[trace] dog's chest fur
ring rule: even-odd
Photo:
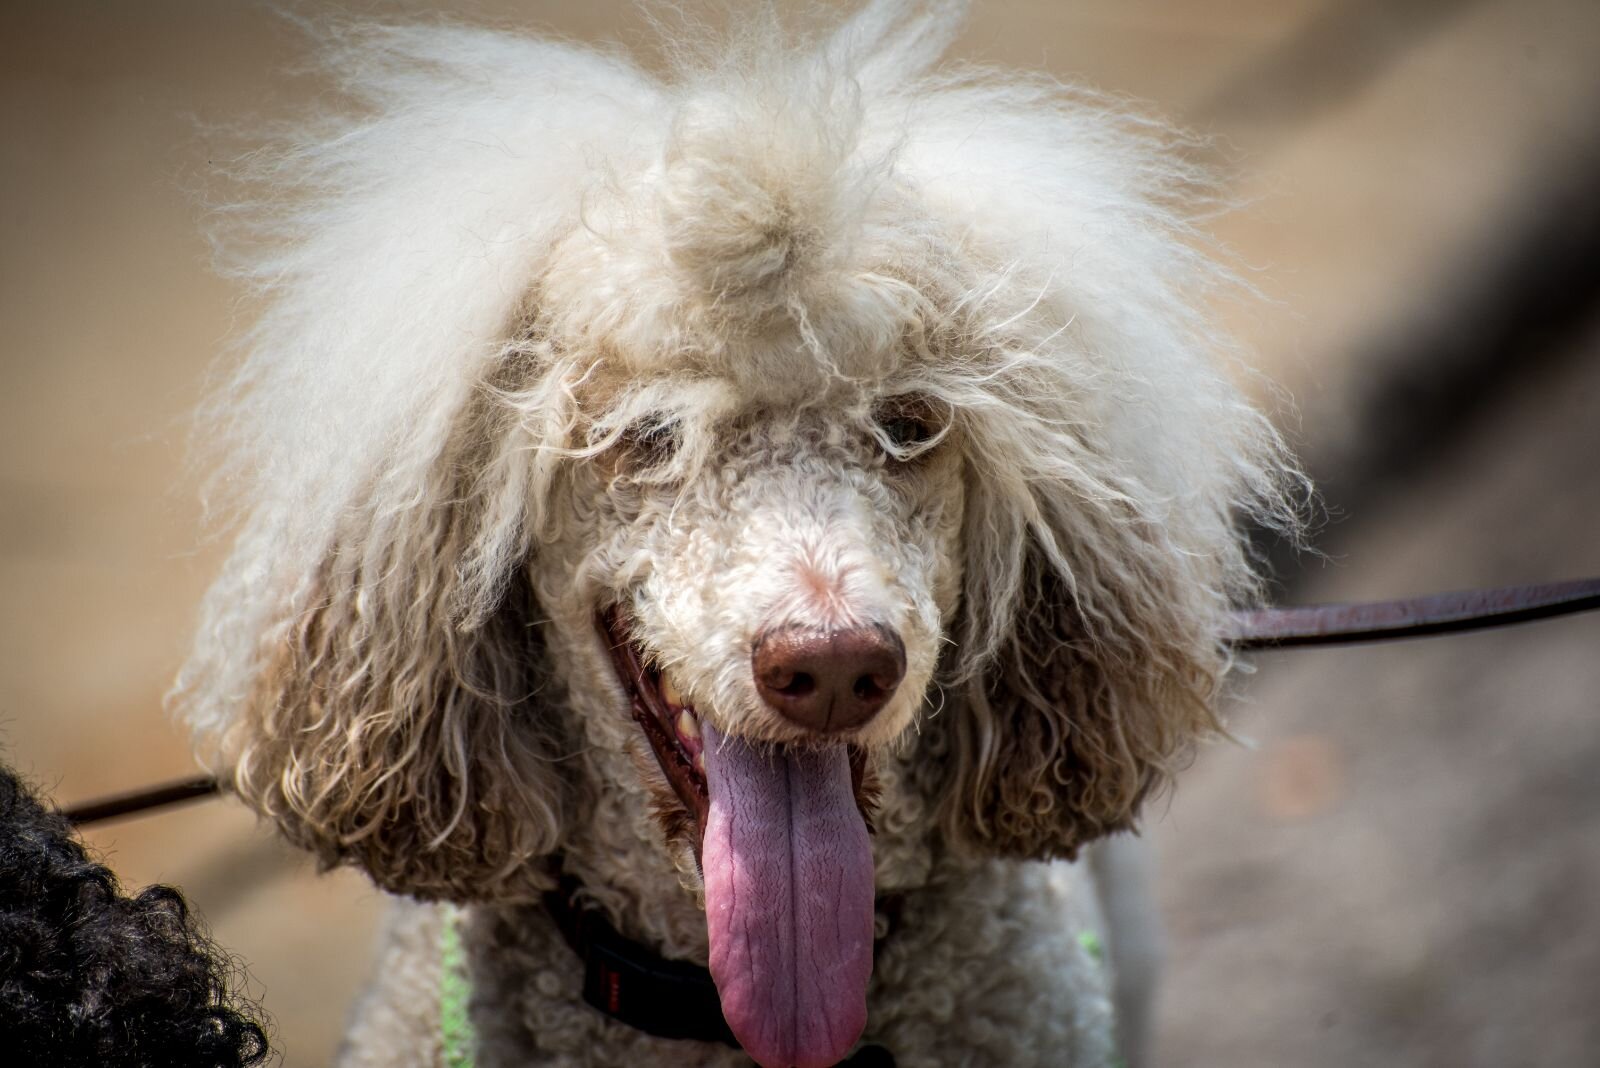
[[[879,946],[869,1000],[871,1017],[864,1040],[887,1048],[901,1065],[1105,1065],[1113,1062],[1113,1046],[1109,975],[1078,935],[1099,929],[1084,869],[993,861],[962,871],[941,872],[930,891],[906,894],[893,932]],[[527,1064],[602,1065],[639,1064],[750,1065],[748,1057],[722,1046],[658,1039],[606,1018],[582,1001],[582,966],[541,907],[523,906],[473,909],[466,931],[474,998],[472,1008],[480,1043],[479,1068],[508,1068]]]

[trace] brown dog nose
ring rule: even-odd
[[[905,673],[904,645],[890,628],[866,626],[835,629],[817,629],[793,625],[765,632],[757,639],[752,656],[754,676],[759,693],[769,706],[800,727],[824,733],[848,730],[863,724],[888,702]]]

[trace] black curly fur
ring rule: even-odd
[[[228,1068],[262,1064],[270,1054],[263,1029],[248,1013],[254,1010],[228,990],[234,963],[212,944],[176,889],[155,885],[131,897],[121,895],[113,872],[92,862],[63,816],[45,808],[10,770],[0,765],[0,1063],[19,1068],[78,1068]]]

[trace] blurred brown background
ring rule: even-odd
[[[1023,0],[982,4],[959,49],[966,56],[1046,70],[1135,97],[1214,139],[1213,158],[1249,206],[1216,224],[1272,301],[1231,315],[1297,408],[1272,398],[1336,514],[1318,540],[1329,559],[1284,568],[1284,598],[1331,601],[1600,573],[1600,5],[1591,0]],[[1600,617],[1382,648],[1266,655],[1241,683],[1232,723],[1250,744],[1207,751],[1154,825],[1172,954],[1160,1012],[1160,1062],[1172,1065],[1592,1065],[1600,1019]],[[305,57],[297,31],[258,5],[207,0],[5,0],[0,5],[0,737],[11,760],[65,802],[190,771],[187,743],[160,708],[220,546],[204,542],[185,456],[186,419],[235,313],[229,287],[209,276],[198,201],[213,154],[235,150],[204,127],[286,114],[321,87],[285,74]],[[247,962],[289,1068],[326,1064],[365,964],[381,900],[351,873],[318,878],[234,805],[210,803],[98,828],[89,836],[132,884],[164,880],[185,888],[223,942]],[[503,2],[445,7],[589,37],[645,38],[644,21],[626,3]],[[422,11],[421,5],[360,3],[360,11]]]

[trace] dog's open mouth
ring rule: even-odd
[[[599,612],[598,623],[618,676],[629,695],[632,715],[650,744],[660,768],[694,825],[693,844],[697,858],[701,856],[709,804],[705,757],[706,738],[697,709],[684,701],[670,678],[663,674],[647,650],[633,639],[625,615],[615,606]],[[876,790],[866,779],[866,754],[859,746],[845,745],[853,796],[869,831],[872,825],[872,799]]]
[[[740,738],[723,736],[683,700],[632,636],[620,609],[602,611],[599,622],[635,718],[650,744],[665,777],[695,823],[695,843],[704,881],[711,969],[727,1021],[745,1049],[763,1066],[832,1065],[843,1059],[865,1027],[867,982],[871,974],[874,916],[874,867],[862,796],[862,753],[840,744],[818,748],[750,745]]]
[[[630,697],[632,715],[649,742],[665,778],[693,820],[696,857],[702,855],[704,832],[708,816],[709,796],[706,779],[705,742],[699,718],[692,706],[684,704],[680,695],[643,648],[633,641],[623,615],[615,606],[600,613],[600,626],[618,675]]]

